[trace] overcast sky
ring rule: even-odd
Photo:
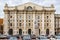
[[[38,5],[47,6],[51,6],[49,5],[54,4],[56,10],[56,14],[60,14],[60,0],[0,0],[0,18],[4,18],[4,14],[3,10],[4,6],[6,3],[10,6],[21,5],[28,2],[32,2],[38,4]]]

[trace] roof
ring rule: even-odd
[[[60,17],[60,14],[55,14],[54,16],[56,17]]]

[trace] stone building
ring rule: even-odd
[[[60,14],[55,14],[55,33],[56,35],[60,35]]]
[[[4,7],[4,33],[3,31],[4,35],[18,35],[16,34],[23,35],[28,35],[26,34],[32,35],[33,34],[37,36],[40,35],[55,35],[54,23],[54,19],[55,9],[53,4],[50,5],[52,6],[47,7],[38,5],[34,3],[29,2],[21,5],[15,6],[8,6],[8,5],[7,3]]]

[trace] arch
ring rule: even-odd
[[[22,35],[22,29],[19,29],[19,35]]]
[[[46,34],[48,37],[49,33],[49,29],[46,29]]]
[[[27,7],[28,10],[32,10],[32,7],[30,6]]]
[[[8,30],[9,35],[13,35],[13,29],[9,29],[9,32]]]
[[[28,29],[28,34],[31,35],[31,29]]]

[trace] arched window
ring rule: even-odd
[[[28,5],[27,10],[31,11],[33,9],[31,8],[33,7],[29,6]]]
[[[40,34],[40,28],[39,30],[39,36]]]
[[[19,35],[22,35],[22,29],[19,29]]]
[[[8,30],[9,35],[13,35],[13,29],[9,29],[9,32]]]
[[[46,34],[48,37],[49,33],[49,29],[46,29]]]
[[[31,29],[28,29],[28,34],[31,35]]]

